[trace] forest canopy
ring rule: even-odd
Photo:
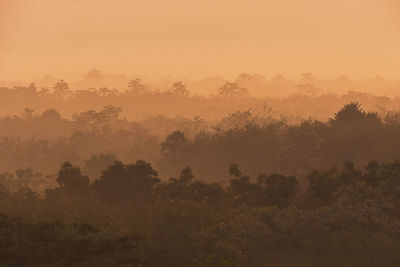
[[[274,108],[265,103],[260,111],[250,108],[229,112],[220,118],[154,115],[133,120],[124,115],[125,109],[113,104],[68,115],[54,108],[39,112],[27,107],[21,114],[0,117],[0,240],[5,240],[0,248],[0,257],[5,266],[311,266],[396,266],[400,264],[397,256],[400,251],[399,220],[400,152],[400,116],[397,110],[369,111],[359,102],[349,101],[323,121],[313,117],[291,118],[274,112]],[[170,89],[179,92],[180,96],[166,96],[183,101],[195,99],[185,92],[184,85],[177,83]],[[249,99],[246,95],[220,96],[223,102],[225,98]],[[141,90],[141,80],[131,83],[132,90]],[[131,93],[137,97],[159,97],[152,95]],[[211,97],[200,101],[214,101]],[[311,97],[301,101],[314,101]]]

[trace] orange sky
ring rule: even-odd
[[[396,78],[400,76],[400,0],[162,0],[0,0],[0,80],[15,79],[32,79],[49,73],[68,79],[77,78],[91,68],[96,68],[106,73],[118,73],[159,75],[168,74],[192,77],[198,77],[219,74],[229,78],[243,72],[271,75],[279,72],[295,77],[304,72],[311,72],[324,77],[335,77],[343,73],[358,78],[379,75]]]

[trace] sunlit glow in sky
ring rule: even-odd
[[[355,77],[370,77],[378,74],[395,78],[400,75],[400,5],[398,0],[339,0],[331,1],[309,0],[115,0],[0,0],[0,80],[13,79],[31,79],[48,73],[67,78],[74,78],[94,67],[108,73],[118,73],[160,75],[168,74],[198,77],[213,75],[234,76],[242,72],[258,73],[268,75],[279,73],[295,76],[307,71],[326,77],[334,77],[345,74]]]

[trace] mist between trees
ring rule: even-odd
[[[39,113],[27,107],[21,115],[7,116],[0,119],[0,169],[3,176],[30,180],[25,177],[35,177],[35,187],[43,193],[45,188],[55,186],[55,174],[60,163],[68,161],[79,167],[93,181],[99,177],[102,171],[116,160],[130,163],[140,159],[151,163],[159,172],[161,177],[167,179],[189,165],[199,178],[205,181],[227,182],[225,167],[234,161],[247,173],[254,176],[261,172],[268,173],[274,172],[301,177],[313,169],[337,166],[346,160],[352,161],[359,166],[365,165],[369,160],[390,161],[398,158],[400,145],[398,138],[400,127],[400,115],[395,111],[389,111],[381,115],[375,112],[365,111],[359,103],[351,102],[332,114],[328,120],[324,121],[307,118],[297,122],[288,122],[284,115],[276,116],[272,108],[266,105],[264,114],[259,114],[251,109],[233,112],[218,120],[207,120],[198,116],[191,118],[181,116],[171,117],[157,115],[134,121],[122,117],[122,108],[109,105],[97,111],[91,110],[74,114],[71,119],[66,119],[56,110],[52,109]]]
[[[0,120],[0,238],[0,262],[7,266],[398,266],[400,249],[399,215],[400,162],[400,113],[396,111],[397,100],[350,92],[341,96],[293,96],[285,98],[261,99],[245,95],[241,88],[229,83],[220,88],[221,95],[213,97],[195,97],[186,92],[183,83],[175,83],[169,95],[137,92],[131,94],[87,92],[89,99],[96,99],[98,108],[84,110],[84,95],[75,93],[64,98],[53,94],[38,94],[36,89],[2,90],[6,111],[18,98],[23,111],[18,115],[5,115]],[[54,107],[33,109],[43,99],[52,99]],[[134,110],[154,111],[150,115],[126,114],[125,107]],[[195,112],[205,109],[213,105],[212,116],[194,116]],[[168,110],[169,105],[182,110],[160,113],[156,110]],[[131,86],[141,90],[140,81],[133,80]],[[233,95],[222,93],[231,89],[242,93]],[[197,111],[182,116],[190,107]],[[65,82],[60,81],[59,87],[67,88]],[[291,112],[295,103],[298,114]],[[164,106],[155,108],[161,101]]]
[[[267,106],[267,112],[271,108],[275,116],[284,115],[289,122],[298,122],[304,118],[310,117],[321,120],[326,120],[343,105],[355,101],[361,103],[366,109],[384,113],[389,110],[398,109],[400,105],[398,95],[400,85],[398,81],[385,79],[380,76],[363,80],[354,80],[346,76],[341,76],[336,79],[324,79],[309,73],[305,73],[297,80],[289,79],[280,73],[270,78],[257,74],[242,73],[235,79],[228,81],[220,77],[208,77],[198,80],[174,80],[170,77],[156,79],[132,77],[121,75],[104,74],[94,69],[83,75],[81,81],[73,81],[59,80],[50,75],[37,80],[33,83],[0,81],[0,116],[19,114],[27,107],[41,113],[49,109],[57,109],[64,117],[71,118],[73,114],[91,110],[99,110],[105,106],[110,105],[122,108],[124,112],[122,116],[130,120],[137,120],[158,114],[162,114],[168,117],[182,116],[189,117],[200,116],[205,119],[210,120],[220,119],[230,113],[251,108],[255,114],[264,115]]]

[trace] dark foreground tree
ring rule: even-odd
[[[109,203],[115,204],[128,201],[134,201],[136,200],[150,197],[153,187],[161,181],[157,176],[157,172],[152,168],[151,164],[144,161],[139,160],[134,164],[124,164],[120,161],[116,161],[104,171],[100,178],[94,182],[93,189],[96,195],[101,199]]]

